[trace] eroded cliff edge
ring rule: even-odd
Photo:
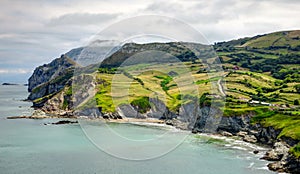
[[[166,124],[172,125],[182,129],[189,129],[195,133],[200,132],[215,133],[219,133],[226,136],[235,135],[242,137],[244,141],[264,144],[273,148],[265,155],[264,159],[272,161],[268,166],[271,170],[282,172],[300,173],[300,161],[291,152],[289,149],[300,142],[289,137],[280,136],[282,130],[270,126],[266,126],[262,124],[251,121],[256,115],[256,113],[251,112],[240,115],[223,116],[223,112],[220,108],[212,107],[208,104],[204,103],[201,104],[197,101],[185,103],[175,110],[169,109],[164,102],[156,98],[146,98],[149,102],[150,107],[142,107],[134,103],[118,105],[114,111],[104,111],[103,108],[95,106],[91,107],[78,107],[75,111],[73,107],[81,105],[76,100],[83,101],[92,97],[89,93],[84,92],[84,89],[88,89],[96,86],[100,84],[104,86],[107,82],[104,80],[95,81],[91,75],[87,74],[81,76],[83,82],[79,90],[74,94],[72,87],[74,69],[76,64],[71,58],[64,55],[56,59],[49,64],[44,65],[37,68],[29,80],[29,92],[31,92],[28,99],[33,101],[34,107],[43,111],[51,115],[66,117],[82,116],[95,117],[102,117],[106,119],[122,119],[124,116],[142,119],[147,118],[154,118],[164,120]],[[77,97],[72,96],[77,95]]]

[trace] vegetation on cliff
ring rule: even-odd
[[[208,106],[214,101],[226,99],[225,107],[223,109],[225,117],[234,116],[253,115],[251,123],[259,123],[266,127],[273,127],[281,131],[277,138],[288,137],[300,141],[300,113],[299,109],[300,87],[300,31],[284,31],[225,42],[215,43],[213,46],[217,54],[212,53],[209,46],[193,43],[156,43],[142,44],[128,43],[102,62],[99,68],[90,68],[89,75],[95,77],[95,97],[85,100],[79,108],[88,108],[95,107],[100,108],[102,113],[115,113],[117,107],[123,104],[129,104],[141,113],[145,113],[151,109],[149,98],[158,98],[165,103],[166,107],[174,113],[178,112],[181,105],[198,100],[201,107]],[[29,98],[42,107],[45,102],[63,90],[64,98],[61,109],[69,108],[75,88],[67,83],[71,78],[75,63],[63,55],[60,59],[55,61],[59,64],[45,65],[37,68],[29,81],[29,90],[31,94]],[[299,143],[289,151],[297,157],[300,156]],[[140,57],[129,58],[147,51],[152,51],[152,54],[144,54]],[[211,67],[222,65],[223,72]],[[76,54],[71,51],[67,55],[78,55],[78,51],[83,49],[76,49]],[[226,95],[225,99],[219,92],[225,89]],[[219,86],[217,91],[212,90],[213,85]],[[199,52],[193,51],[195,47],[199,48]],[[217,61],[216,56],[220,58],[221,62]]]

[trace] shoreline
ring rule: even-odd
[[[206,133],[194,132],[191,130],[184,129],[175,125],[171,125],[166,122],[169,120],[161,120],[154,118],[146,118],[142,119],[138,118],[128,118],[128,117],[120,119],[114,119],[96,118],[92,118],[81,116],[77,117],[71,116],[73,117],[67,116],[55,116],[35,115],[30,116],[16,116],[6,117],[6,119],[67,119],[77,120],[80,125],[80,119],[85,120],[83,119],[94,121],[92,120],[98,121],[102,121],[106,123],[120,123],[118,124],[126,123],[139,125],[146,126],[145,125],[166,127],[174,129],[178,131],[189,131],[190,134],[202,136],[220,140],[228,143],[230,145],[224,146],[233,150],[238,150],[242,151],[243,150],[254,155],[260,155],[256,157],[258,157],[259,161],[263,161],[267,162],[266,170],[276,172],[276,171],[269,169],[269,165],[275,161],[269,160],[264,158],[268,152],[274,150],[274,147],[269,145],[257,142],[257,143],[248,142],[243,139],[243,137],[237,134],[231,135],[224,135],[224,132],[210,133]],[[278,172],[281,173],[286,173],[284,172]],[[65,123],[68,124],[70,123]]]
[[[264,151],[265,150],[269,150],[272,148],[268,145],[266,145],[259,143],[253,143],[245,141],[244,141],[242,136],[234,135],[228,136],[224,135],[221,133],[202,133],[198,132],[194,133],[190,130],[182,129],[182,128],[167,124],[165,120],[161,120],[154,118],[146,118],[142,119],[138,118],[130,118],[128,117],[120,119],[113,119],[95,118],[91,118],[79,116],[80,117],[54,116],[8,116],[10,117],[6,117],[6,119],[70,119],[79,121],[78,123],[80,124],[80,120],[102,121],[106,123],[126,123],[145,126],[149,125],[150,126],[157,126],[162,127],[171,128],[175,129],[179,131],[188,131],[191,133],[190,134],[203,136],[226,141],[228,140],[230,141],[239,142],[239,144],[244,144],[248,147],[252,148],[254,151],[255,149]]]

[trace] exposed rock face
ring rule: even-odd
[[[84,116],[97,118],[103,116],[103,114],[101,113],[99,108],[86,108],[88,109],[76,110],[74,113],[74,115],[77,116]]]
[[[39,85],[40,85],[49,81],[61,75],[62,72],[66,69],[76,64],[69,58],[63,55],[61,57],[54,60],[51,63],[40,66],[35,69],[34,72],[30,78],[29,77],[28,90],[30,92],[32,92],[33,89]]]
[[[201,113],[200,114],[200,109],[198,103],[199,102],[189,102],[189,103],[181,105],[180,109],[179,110],[178,119],[183,122],[188,123],[188,129],[193,129],[195,125],[196,120],[200,117]]]
[[[220,131],[220,130],[229,132],[235,134],[241,131],[247,131],[250,125],[250,116],[234,116],[230,117],[222,117],[221,121],[220,122],[218,127],[218,131]]]
[[[271,145],[273,145],[275,143],[277,138],[281,131],[282,130],[277,130],[272,127],[263,127],[260,125],[255,125],[254,129],[259,130],[256,136],[259,141],[260,142],[264,144]]]
[[[153,105],[152,106],[150,110],[147,114],[148,117],[157,118],[158,118],[158,119],[163,117],[166,118],[169,116],[168,112],[169,112],[164,102],[160,100],[157,98],[149,98],[149,102]]]
[[[73,89],[73,104],[75,108],[79,107],[82,103],[84,103],[95,96],[96,92],[95,88],[97,84],[95,81],[93,76],[92,75],[84,74],[82,75],[80,75],[73,78],[73,86],[77,86],[75,87],[77,88]],[[95,104],[96,106],[96,101]],[[104,81],[103,82],[104,84]]]
[[[299,159],[296,159],[288,153],[288,148],[298,142],[288,138],[282,137],[282,142],[276,142],[281,130],[277,130],[272,127],[264,127],[258,124],[254,125],[249,123],[253,114],[238,116],[224,117],[220,109],[211,107],[207,107],[199,108],[198,102],[192,102],[184,104],[175,112],[171,112],[166,106],[164,102],[156,98],[149,98],[152,108],[146,113],[139,113],[136,108],[129,104],[119,105],[115,113],[106,113],[102,112],[101,108],[96,106],[88,108],[82,108],[75,111],[70,110],[70,106],[80,107],[82,103],[92,98],[95,94],[95,88],[99,83],[105,85],[105,80],[95,82],[93,76],[85,74],[72,79],[75,62],[66,56],[62,56],[49,64],[37,67],[29,80],[28,91],[32,93],[27,99],[32,100],[40,99],[34,102],[34,106],[41,108],[45,112],[64,116],[69,115],[95,117],[101,117],[109,119],[122,119],[122,117],[145,118],[153,118],[164,119],[166,124],[174,126],[181,129],[188,129],[195,133],[199,132],[216,133],[220,133],[225,136],[231,136],[236,135],[242,137],[244,141],[254,143],[258,142],[268,145],[274,145],[273,149],[264,156],[264,159],[275,161],[269,165],[269,168],[276,171],[289,171],[295,173],[299,173],[300,165]],[[120,49],[112,51],[115,52],[110,58],[105,60],[102,65],[117,66],[129,57],[137,53],[147,50],[159,50],[172,54],[184,62],[188,58],[194,59],[196,55],[184,56],[191,53],[188,44],[178,43],[168,43],[166,44],[156,43],[145,45],[130,43],[125,45]],[[95,60],[99,60],[99,57],[94,55],[101,55],[100,59],[104,58],[106,54],[97,52],[95,48],[84,49],[85,56],[89,56],[85,62],[80,62],[86,64],[95,63]],[[72,82],[71,80],[75,80],[76,88],[72,98],[66,94],[65,87],[70,87]],[[78,48],[66,54],[80,61],[79,57],[84,48]],[[31,118],[40,118],[41,113]],[[107,46],[101,50],[97,49],[99,51],[107,50]],[[68,106],[63,105],[67,100]],[[176,74],[172,73],[171,76]]]
[[[218,108],[203,107],[198,111],[200,112],[194,125],[194,131],[196,132],[215,133],[217,132],[218,128],[219,127],[223,117],[221,116],[223,115],[222,111]],[[232,133],[231,128],[230,131],[227,131],[228,132]],[[225,128],[224,131],[225,131],[227,130]]]
[[[300,159],[296,159],[293,155],[289,154],[286,159],[285,162],[284,166],[283,164],[285,171],[288,171],[292,173],[300,173]]]
[[[289,153],[289,148],[299,142],[290,138],[280,137],[281,141],[277,142],[278,140],[277,138],[282,130],[277,130],[272,127],[264,127],[259,124],[252,125],[250,122],[251,118],[254,115],[248,114],[250,115],[238,116],[226,117],[222,117],[220,123],[218,120],[214,120],[215,123],[219,125],[217,131],[226,136],[231,134],[239,136],[243,138],[243,140],[252,143],[259,143],[271,146],[273,146],[271,150],[266,153],[263,159],[268,160],[273,162],[268,165],[269,169],[275,171],[279,172],[300,173],[300,159],[296,159],[294,156]],[[217,113],[214,108],[203,108],[201,111],[202,114],[196,123],[193,132],[201,132],[205,131],[206,123],[207,118],[209,118],[209,111],[207,110],[212,110],[213,113]]]
[[[33,100],[57,93],[59,91],[63,89],[65,85],[72,76],[73,74],[73,68],[76,63],[69,58],[63,55],[61,57],[54,60],[50,63],[42,66],[37,67],[31,77],[29,78],[28,83],[28,91],[31,92],[28,98],[29,100]]]
[[[124,105],[120,105],[117,109],[118,114],[122,117],[137,118],[145,118],[147,117],[141,114],[137,111],[134,108],[134,107],[128,104],[122,104]]]

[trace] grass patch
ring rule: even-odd
[[[205,84],[203,83],[207,84],[209,82],[216,81],[220,79],[222,77],[213,77],[208,79],[198,80],[194,83],[197,84]]]
[[[175,85],[176,87],[176,84],[171,85],[167,85],[174,79],[170,76],[159,76],[158,75],[154,76],[154,77],[162,80],[160,84],[163,90],[166,92],[171,88],[169,87],[173,87]]]
[[[141,113],[145,113],[152,108],[151,107],[149,100],[149,97],[140,97],[140,98],[133,100],[130,104],[136,108],[137,108],[137,110]]]
[[[265,126],[271,126],[275,128],[275,129],[279,129],[282,130],[278,138],[285,136],[285,137],[289,137],[296,140],[300,140],[300,117],[298,116],[288,116],[279,113],[267,118],[260,122]]]
[[[300,158],[300,143],[297,144],[291,148],[290,148],[289,152],[293,155],[298,159]]]

